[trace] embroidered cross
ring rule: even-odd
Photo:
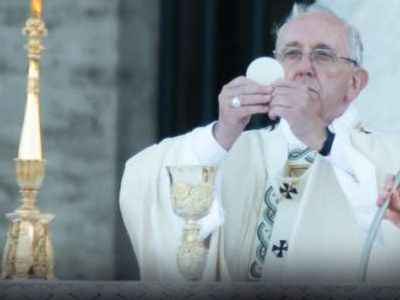
[[[288,244],[286,240],[280,240],[280,246],[273,245],[272,252],[274,252],[275,253],[277,257],[283,257],[283,253],[284,251],[288,251]]]
[[[283,183],[283,187],[280,187],[280,193],[284,195],[284,197],[288,199],[292,199],[291,193],[296,194],[297,194],[297,189],[293,187],[292,187],[287,183]]]

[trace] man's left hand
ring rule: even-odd
[[[289,123],[291,129],[295,136],[305,144],[318,151],[320,151],[326,138],[326,128],[327,124],[321,119],[321,101],[319,92],[315,89],[308,87],[301,83],[284,79],[275,82],[272,86],[273,87],[272,98],[268,114],[271,119],[274,119],[278,117],[283,118]]]
[[[389,206],[385,213],[384,218],[389,220],[394,224],[399,227],[400,227],[400,185],[393,193],[390,202]],[[381,206],[384,202],[384,200],[388,199],[391,190],[392,190],[394,183],[394,175],[390,174],[387,174],[385,180],[385,185],[381,192],[380,191],[379,197],[377,201],[378,206]]]

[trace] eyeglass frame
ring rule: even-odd
[[[287,49],[293,49],[301,51],[301,55],[298,62],[300,62],[303,57],[303,55],[308,55],[311,62],[315,63],[315,59],[312,59],[312,53],[314,53],[317,51],[321,51],[321,50],[331,54],[331,56],[336,58],[334,63],[336,63],[341,59],[354,64],[355,67],[359,67],[359,63],[355,60],[351,58],[343,56],[340,56],[332,50],[323,48],[316,48],[306,52],[304,51],[299,47],[289,46],[290,47],[285,47],[280,51],[274,50],[273,53],[275,57],[282,55],[284,50]]]

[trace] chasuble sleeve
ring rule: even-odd
[[[385,176],[390,173],[392,174],[396,174],[400,168],[400,135],[392,135],[376,134],[363,131],[349,131],[349,137],[353,146],[372,162],[376,169],[376,187],[377,193],[375,196],[375,202],[378,197],[378,193],[384,182]],[[400,261],[398,258],[398,254],[400,250],[400,228],[397,227],[388,220],[383,220],[381,225],[382,233],[382,240],[389,264],[388,265],[392,275],[392,281],[398,283],[400,280]]]
[[[158,280],[179,281],[184,280],[177,269],[176,260],[176,252],[179,245],[184,221],[174,213],[171,207],[168,175],[165,167],[173,165],[200,165],[193,146],[193,140],[196,140],[201,133],[201,129],[195,129],[194,131],[182,136],[166,139],[156,145],[151,146],[129,159],[126,164],[121,184],[120,195],[120,209],[126,227],[140,268],[140,279],[145,280]],[[202,235],[208,235],[212,233],[218,234],[218,228],[223,221],[219,212],[220,206],[214,204],[211,213],[201,220],[202,230],[208,231]],[[206,267],[206,278],[215,278],[215,267],[218,238],[211,238],[211,242],[208,263]],[[203,154],[203,159],[207,156]]]

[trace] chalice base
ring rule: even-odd
[[[197,243],[192,245],[182,245],[178,247],[177,254],[177,260],[178,268],[180,272],[186,279],[195,281],[197,280],[201,280],[202,276],[204,270],[207,257],[208,251],[201,243]]]

